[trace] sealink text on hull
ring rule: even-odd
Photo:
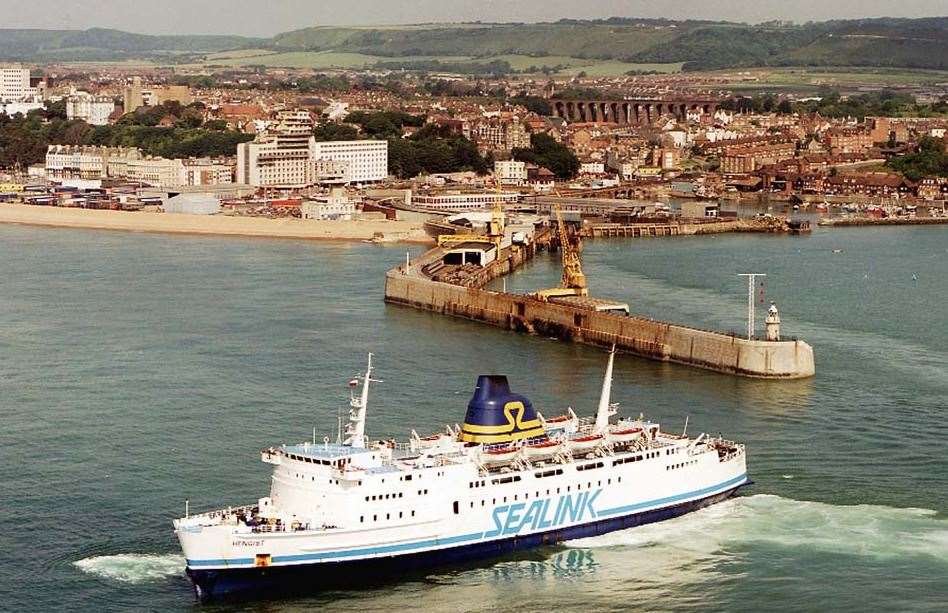
[[[264,593],[278,589],[337,587],[351,582],[354,570],[372,571],[374,576],[500,556],[519,550],[595,535],[675,517],[724,499],[748,482],[744,446],[721,438],[668,433],[646,418],[617,418],[617,405],[610,404],[613,353],[610,358],[597,413],[591,417],[579,417],[571,410],[557,417],[544,417],[527,398],[511,391],[505,376],[480,376],[463,423],[427,437],[413,432],[406,443],[389,440],[370,443],[365,434],[366,411],[372,371],[371,356],[359,396],[352,396],[349,422],[340,441],[270,447],[262,452],[262,460],[274,466],[270,494],[251,504],[175,519],[175,531],[187,560],[187,572],[202,600],[235,593]]]

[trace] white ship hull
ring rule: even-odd
[[[368,446],[364,433],[371,360],[360,399],[353,396],[346,441],[335,444],[300,444],[263,450],[262,461],[274,465],[270,494],[251,505],[175,519],[175,531],[187,560],[187,570],[201,599],[242,592],[264,593],[283,588],[306,590],[339,586],[417,569],[495,557],[516,551],[600,534],[679,516],[726,498],[748,482],[744,446],[724,439],[663,433],[658,424],[642,418],[610,421],[616,409],[609,401],[612,354],[596,419],[571,417],[570,423],[547,431],[527,398],[510,392],[506,377],[480,376],[462,428],[446,428],[446,435],[421,438],[414,433],[410,442],[380,441]],[[515,450],[503,458],[496,450]]]
[[[401,572],[410,567],[422,568],[496,556],[522,549],[601,534],[682,515],[728,497],[748,482],[743,452],[723,462],[713,450],[693,457],[681,453],[666,455],[660,450],[536,468],[484,478],[476,475],[469,466],[449,467],[417,480],[428,487],[428,493],[390,503],[383,498],[372,509],[374,517],[416,514],[412,521],[373,520],[377,527],[365,528],[366,509],[353,509],[352,526],[309,531],[243,532],[237,526],[183,527],[176,530],[187,560],[188,571],[202,599],[234,592],[265,590],[285,576],[310,571],[335,585],[345,578],[345,573],[325,574],[332,566],[337,571],[365,565],[382,572],[388,563]],[[658,452],[656,457],[611,466],[614,461]],[[475,489],[467,486],[474,481],[488,483]],[[538,477],[544,473],[559,470],[563,474]],[[491,480],[510,479],[508,483],[491,484]]]

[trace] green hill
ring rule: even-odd
[[[562,20],[554,23],[462,24],[432,24],[378,27],[312,27],[280,34],[268,40],[231,36],[152,36],[99,28],[80,31],[0,30],[0,60],[49,61],[79,59],[115,59],[205,55],[224,50],[253,48],[285,53],[308,52],[334,52],[386,58],[495,58],[499,56],[534,57],[540,67],[546,57],[590,59],[638,64],[684,64],[685,70],[773,66],[846,66],[948,69],[948,17],[918,19],[869,19],[800,24],[772,23],[751,25],[723,22],[614,18],[594,21]]]
[[[0,60],[41,61],[100,60],[113,60],[127,58],[142,58],[171,53],[207,53],[229,49],[266,45],[268,40],[233,36],[207,36],[203,35],[159,36],[136,34],[110,29],[94,28],[85,30],[0,29]]]
[[[684,63],[684,70],[761,66],[815,65],[902,67],[948,69],[948,18],[852,20],[802,24],[738,24],[723,22],[616,19],[589,21],[564,20],[556,23],[526,24],[479,24],[360,28],[313,27],[281,34],[273,38],[271,46],[280,51],[328,50],[352,52],[378,56],[494,56],[508,54],[535,56],[564,56],[644,63]]]

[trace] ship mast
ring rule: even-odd
[[[370,381],[378,381],[371,378],[372,368],[372,358],[373,354],[369,353],[366,371],[363,377],[363,385],[360,397],[354,396],[350,389],[350,407],[349,422],[346,427],[346,438],[343,443],[352,447],[361,448],[365,448],[365,425],[369,386]]]
[[[611,388],[612,384],[614,359],[616,352],[616,346],[613,344],[610,354],[603,382],[595,423],[595,433],[603,433],[608,429],[610,417],[616,413],[615,409],[611,403]]]

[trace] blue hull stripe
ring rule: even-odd
[[[708,487],[688,493],[645,502],[602,510],[597,512],[598,517],[626,514],[655,506],[663,506],[669,504],[678,503],[693,498],[705,496],[730,487],[743,484],[747,481],[747,475],[745,474],[714,486]]]
[[[485,536],[483,532],[388,545],[377,546],[355,549],[280,556],[273,556],[272,564],[325,560],[329,558],[347,558],[404,552],[420,549],[431,549],[443,546],[480,540]],[[746,473],[722,483],[687,493],[635,504],[598,511],[596,517],[605,517],[630,513],[651,507],[668,505],[711,494],[744,484],[748,481]],[[254,564],[254,558],[186,560],[189,568],[215,566],[234,567]]]

